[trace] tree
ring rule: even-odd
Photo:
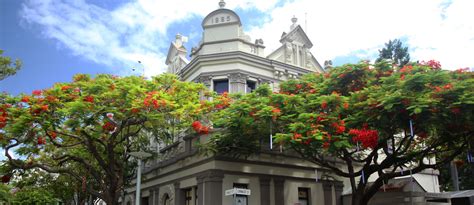
[[[16,192],[11,200],[12,204],[55,204],[57,201],[49,191],[44,189],[38,188],[31,188],[29,187],[25,189],[21,189]]]
[[[4,79],[9,76],[14,75],[21,67],[21,61],[17,59],[16,59],[14,63],[11,61],[10,57],[4,56],[2,56],[2,55],[4,51],[0,49],[0,81]]]
[[[385,47],[381,50],[379,50],[379,56],[376,60],[376,62],[379,62],[385,59],[386,60],[390,60],[395,64],[400,67],[402,67],[407,64],[410,60],[410,56],[408,52],[408,47],[403,47],[402,43],[400,40],[396,39],[395,40],[391,41],[390,39],[388,43],[385,43]]]
[[[259,91],[239,98],[219,115],[223,117],[217,125],[232,128],[227,132],[212,138],[209,147],[218,154],[237,156],[245,156],[259,151],[256,144],[267,138],[271,129],[276,142],[295,151],[303,158],[329,169],[336,175],[349,179],[352,191],[352,205],[367,204],[371,198],[388,180],[398,177],[413,174],[429,168],[439,168],[467,149],[468,143],[474,141],[474,74],[465,70],[453,71],[441,70],[440,64],[434,60],[420,64],[411,64],[395,69],[385,62],[371,65],[365,63],[344,65],[333,69],[326,74],[310,74],[299,80],[291,80],[281,84],[279,93],[275,93]],[[367,180],[372,176],[376,176],[376,180],[369,184]],[[344,166],[334,165],[333,160],[341,162]],[[229,149],[242,146],[248,146],[244,149]],[[248,151],[248,147],[256,148]],[[437,157],[437,161],[429,160]],[[253,142],[253,146],[246,145]]]
[[[41,169],[49,173],[57,173],[74,178],[81,186],[80,191],[89,193],[104,200],[108,204],[116,204],[124,186],[131,177],[129,170],[135,167],[129,164],[129,152],[145,149],[150,140],[147,136],[154,136],[155,140],[161,142],[173,142],[190,130],[192,121],[203,119],[203,113],[212,109],[212,102],[200,101],[200,93],[203,93],[204,85],[179,81],[176,76],[166,74],[155,77],[151,80],[133,76],[124,78],[108,75],[98,75],[94,78],[84,75],[76,75],[73,82],[56,84],[50,89],[33,91],[32,95],[11,96],[3,93],[0,99],[0,141],[11,168],[17,170]],[[13,149],[19,157],[15,158],[8,153]]]

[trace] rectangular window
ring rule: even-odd
[[[141,204],[144,205],[148,205],[149,203],[148,204],[149,200],[149,197],[142,197],[141,200]]]
[[[191,205],[193,193],[192,189],[186,189],[185,192],[185,205]]]
[[[225,79],[221,80],[215,80],[213,81],[214,85],[213,88],[214,86],[214,91],[219,94],[221,94],[225,92],[228,92],[229,88],[229,83],[228,79]]]
[[[194,201],[194,205],[197,205],[198,203],[198,187],[196,187],[198,186],[194,187],[194,192],[195,196]]]
[[[310,201],[309,188],[298,188],[298,200],[300,205],[309,205],[310,203]]]
[[[247,82],[247,86],[246,90],[247,88],[246,92],[249,93],[251,93],[254,89],[255,91],[256,86],[256,82],[252,81],[247,81],[246,84]]]

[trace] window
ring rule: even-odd
[[[192,199],[193,194],[192,189],[186,189],[185,192],[185,205],[191,205]]]
[[[168,194],[167,193],[164,197],[163,202],[164,205],[170,205],[170,198]]]
[[[148,205],[149,203],[148,204],[149,200],[149,197],[142,197],[141,199],[141,203],[140,204],[144,205]]]
[[[309,205],[310,203],[309,192],[309,188],[298,188],[298,200],[300,205]]]
[[[249,93],[251,93],[254,89],[255,91],[256,86],[256,82],[252,81],[248,81],[246,82],[247,84],[246,92]]]
[[[225,92],[228,92],[229,88],[229,83],[228,79],[224,79],[222,80],[216,80],[212,81],[214,82],[214,91],[218,93],[219,94],[221,94]]]
[[[234,199],[235,202],[233,203],[236,205],[248,205],[247,201],[248,201],[247,195],[236,195]],[[234,183],[233,187],[236,188],[247,189],[248,187],[248,185],[247,184],[235,183]]]
[[[198,203],[198,189],[197,185],[194,189],[195,198],[194,199],[194,204],[197,205]]]

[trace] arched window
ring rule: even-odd
[[[170,205],[170,198],[168,194],[165,194],[164,198],[163,199],[163,205]]]

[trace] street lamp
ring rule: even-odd
[[[143,151],[138,151],[140,152],[131,152],[130,155],[138,159],[137,171],[136,188],[136,198],[135,203],[136,205],[140,205],[140,199],[141,181],[141,169],[142,159],[152,156],[151,154]]]

